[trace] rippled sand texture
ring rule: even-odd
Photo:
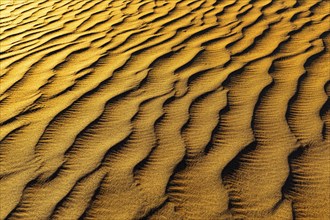
[[[199,220],[218,219],[329,219],[330,155],[329,149],[330,127],[329,95],[330,91],[329,45],[330,2],[325,0],[102,0],[1,0],[0,12],[1,54],[1,142],[0,155],[1,219],[79,219],[116,220],[137,219],[168,220],[191,219]]]

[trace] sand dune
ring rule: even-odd
[[[2,0],[0,4],[0,78],[0,137],[0,219],[107,219],[111,220],[142,219],[196,219],[330,219],[330,113],[329,109],[330,81],[330,2],[326,0],[138,0]]]

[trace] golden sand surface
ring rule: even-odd
[[[42,220],[47,219],[69,220],[78,219],[113,220],[148,219],[152,220],[283,219],[307,219],[330,220],[330,113],[329,109],[330,81],[330,1],[326,0],[1,0],[0,7],[1,81],[0,92],[0,219]]]

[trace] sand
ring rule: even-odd
[[[0,7],[0,126],[0,219],[22,219],[26,220],[53,219],[65,220],[78,219],[115,220],[142,219],[158,220],[275,219],[330,219],[330,113],[329,109],[330,81],[330,1],[324,0],[69,0],[1,0]]]

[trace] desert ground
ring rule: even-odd
[[[330,25],[330,1],[326,0],[1,0],[0,5],[0,162],[0,219],[42,220],[47,219],[69,220],[80,219],[111,220],[170,220],[293,219],[330,220],[330,214]]]

